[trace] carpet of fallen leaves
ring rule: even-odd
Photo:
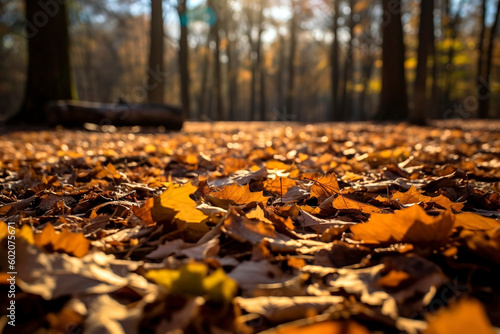
[[[490,123],[488,128],[431,127],[421,128],[405,125],[343,124],[302,125],[277,123],[188,123],[180,133],[142,132],[137,128],[117,129],[107,126],[106,132],[61,130],[14,132],[0,136],[0,191],[1,315],[0,328],[5,333],[280,333],[472,333],[494,333],[500,325],[500,133]],[[8,319],[9,292],[15,292],[15,328],[7,325]],[[9,272],[16,272],[15,286],[11,284]]]

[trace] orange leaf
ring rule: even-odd
[[[453,202],[445,196],[441,195],[434,197],[428,196],[421,194],[414,186],[410,186],[412,187],[405,193],[399,192],[394,193],[392,197],[393,199],[397,200],[402,204],[411,204],[423,202],[424,203],[434,203],[446,209],[452,209],[458,213],[464,207],[464,203],[457,203]]]
[[[463,334],[476,333],[493,334],[494,332],[483,306],[479,301],[472,299],[464,299],[453,305],[434,316],[435,317],[430,318],[428,327],[424,332],[424,334]]]
[[[248,185],[240,186],[234,182],[232,185],[226,186],[222,188],[223,189],[206,196],[208,200],[216,205],[224,208],[228,208],[230,204],[236,205],[240,205],[247,204],[253,202],[260,202],[265,204],[269,197],[265,197],[262,192],[251,192]]]
[[[304,325],[297,325],[293,324],[281,326],[276,330],[275,334],[315,334],[319,333],[338,334],[366,334],[370,333],[367,328],[353,321],[326,321],[324,322],[315,323]]]
[[[366,243],[373,244],[397,243],[399,242],[417,244],[443,244],[451,234],[454,225],[455,217],[449,210],[436,217],[428,216],[421,207],[416,204],[411,207],[400,210],[393,214],[372,214],[368,222],[349,227],[354,234],[354,239],[361,240]]]
[[[482,216],[471,212],[464,212],[456,215],[455,226],[458,227],[462,227],[465,229],[474,231],[475,230],[488,230],[496,228],[500,226],[500,222],[496,219],[488,218]]]
[[[83,236],[83,233],[75,233],[71,232],[67,229],[64,229],[60,232],[56,232],[52,224],[47,224],[42,232],[34,235],[34,244],[42,248],[51,249],[55,251],[67,253],[78,257],[82,257],[88,253],[90,248],[90,241]]]
[[[341,210],[358,210],[364,213],[370,214],[375,213],[380,213],[381,209],[369,204],[363,203],[346,197],[341,195],[333,200],[332,205],[334,209]]]
[[[264,181],[264,188],[265,190],[279,195],[281,194],[285,195],[289,188],[295,186],[296,182],[293,180],[289,178],[285,177],[281,177],[281,181],[279,177],[276,177],[276,178],[272,180],[268,180]]]
[[[327,175],[320,178],[312,185],[311,189],[311,193],[310,197],[316,197],[320,203],[324,201],[327,198],[339,192],[340,190],[336,177],[334,173]]]

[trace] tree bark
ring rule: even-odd
[[[338,31],[339,6],[340,0],[333,0],[334,14],[332,27],[333,37],[332,47],[331,54],[331,84],[332,106],[332,112],[330,115],[330,120],[340,120],[342,117],[342,112],[339,107],[338,102],[338,97],[339,73],[339,44],[337,35]]]
[[[181,92],[181,100],[183,111],[184,116],[189,119],[190,115],[190,91],[189,86],[190,82],[189,73],[189,58],[188,35],[188,21],[186,15],[187,9],[186,4],[186,0],[181,0],[178,2],[177,11],[179,16],[180,22],[180,29],[179,52],[178,51]]]
[[[426,86],[427,80],[428,66],[427,66],[429,51],[433,42],[434,29],[433,22],[433,15],[434,5],[433,0],[421,0],[420,7],[420,15],[419,32],[418,36],[419,40],[415,86],[414,103],[414,108],[411,119],[411,122],[415,124],[424,125],[426,122],[427,84]]]
[[[44,108],[47,102],[53,100],[76,99],[76,92],[73,84],[69,52],[68,14],[65,2],[34,1],[26,0],[25,5],[26,12],[28,47],[28,68],[26,88],[23,104],[18,114],[11,119],[11,123],[29,123],[40,124],[46,122]]]
[[[382,70],[382,87],[380,97],[380,103],[377,118],[381,120],[385,120],[398,121],[406,119],[408,115],[408,111],[406,85],[404,67],[405,52],[401,19],[401,0],[391,1],[393,0],[382,0],[384,16],[382,31],[383,38],[382,53],[382,59],[383,63]]]
[[[164,72],[164,63],[163,59],[164,51],[164,36],[163,21],[162,0],[151,0],[150,48],[149,59],[148,79],[147,96],[150,103],[164,103],[164,78],[162,77]]]

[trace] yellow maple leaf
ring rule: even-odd
[[[203,263],[191,262],[176,270],[169,269],[151,270],[147,272],[145,276],[149,279],[164,287],[172,294],[186,294],[198,296],[207,296],[211,301],[226,302],[230,302],[237,292],[237,284],[233,279],[226,275],[225,271],[220,267],[209,275],[207,265]]]
[[[203,214],[200,210],[196,209],[197,203],[190,197],[198,188],[189,183],[179,187],[171,186],[160,195],[154,198],[153,206],[151,209],[151,214],[154,221],[162,223],[169,222],[175,219],[183,223],[194,224],[198,224],[208,218],[207,216]]]

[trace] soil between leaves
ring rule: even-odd
[[[16,271],[16,328],[6,325],[3,331],[66,332],[70,329],[89,333],[114,332],[166,332],[178,329],[187,333],[237,332],[252,333],[267,330],[282,333],[312,332],[322,328],[340,332],[442,332],[448,322],[453,329],[500,327],[500,222],[500,135],[490,123],[467,123],[468,130],[459,130],[460,122],[425,128],[404,125],[340,124],[299,125],[295,124],[188,123],[182,133],[138,132],[135,128],[112,130],[106,133],[68,130],[10,133],[0,137],[0,221],[2,291],[6,296],[10,288],[7,272]],[[13,270],[8,262],[9,233],[16,235],[16,259]],[[10,300],[2,298],[1,309],[5,311]]]

